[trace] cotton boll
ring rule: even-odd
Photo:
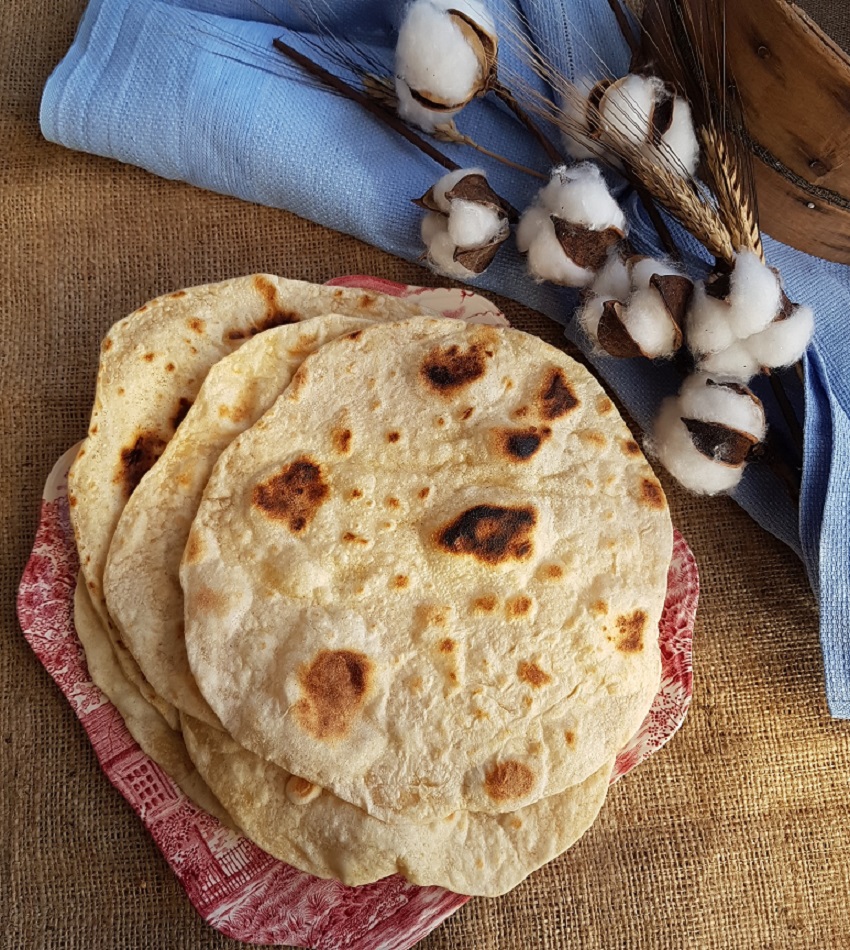
[[[657,457],[674,478],[691,491],[701,494],[713,495],[730,490],[740,482],[745,465],[731,466],[715,461],[702,454],[696,447],[682,419],[683,413],[678,397],[669,397],[663,401],[650,437],[646,442],[645,448],[651,454]]]
[[[610,253],[603,268],[596,274],[591,287],[592,294],[599,296],[603,300],[617,300],[624,303],[628,300],[632,287],[632,282],[628,266],[622,259],[617,250]]]
[[[429,0],[416,0],[408,8],[400,27],[396,50],[396,74],[411,89],[441,105],[462,106],[479,91],[484,80],[482,66],[460,27],[454,21],[450,14]]]
[[[655,77],[647,77],[631,74],[615,82],[606,90],[599,104],[599,110],[606,130],[620,135],[635,146],[639,147],[646,143],[650,136],[650,124],[655,102],[666,95],[663,81]]]
[[[457,199],[452,201],[448,222],[448,233],[459,248],[481,247],[500,237],[506,236],[508,228],[508,220],[491,207],[475,202]]]
[[[691,109],[687,101],[679,97],[675,97],[671,124],[669,129],[662,135],[662,141],[666,147],[660,149],[662,155],[668,156],[668,149],[677,161],[667,161],[673,171],[681,171],[681,166],[690,175],[695,174],[699,161],[700,149],[694,128]]]
[[[594,143],[590,137],[582,135],[579,130],[588,130],[587,114],[590,95],[596,84],[594,80],[583,78],[575,83],[575,94],[565,96],[561,103],[560,109],[563,120],[562,127],[562,140],[567,154],[576,161],[597,158],[601,147]],[[566,131],[567,127],[577,130],[573,132]]]
[[[804,353],[814,331],[814,313],[808,306],[799,305],[794,309],[789,317],[772,323],[764,330],[747,338],[746,346],[755,362],[761,366],[775,368],[787,366],[797,361]]]
[[[735,342],[725,349],[713,354],[700,358],[697,363],[697,369],[721,378],[742,382],[747,382],[754,376],[760,373],[762,365],[758,359],[753,355],[749,347],[749,340]]]
[[[626,222],[622,211],[610,192],[598,166],[589,162],[584,162],[574,166],[559,166],[553,170],[550,181],[538,194],[538,201],[553,214],[573,224],[581,225],[592,230],[601,231],[612,227],[626,233]]]
[[[550,227],[554,231],[550,217],[550,213],[540,205],[532,205],[522,214],[515,233],[516,246],[521,253],[527,253],[533,240],[542,229]]]
[[[781,307],[781,286],[777,275],[763,263],[755,252],[743,249],[737,255],[731,277],[731,287],[729,295],[730,309],[728,319],[730,326],[737,339],[743,339],[764,329],[775,318]]]
[[[689,349],[697,357],[713,354],[728,348],[737,340],[728,320],[729,306],[723,301],[707,296],[704,283],[697,283],[686,320],[686,337]]]
[[[566,255],[557,238],[551,219],[547,218],[529,243],[527,264],[529,272],[537,281],[548,281],[565,286],[576,287],[585,287],[590,283],[594,275],[592,271],[579,267]]]
[[[446,196],[461,180],[471,175],[480,175],[486,178],[486,172],[479,168],[465,168],[452,171],[441,177],[435,184],[431,190],[432,197],[440,211],[449,214],[451,210],[451,202]]]
[[[734,388],[718,383],[708,373],[698,372],[689,376],[682,385],[678,399],[682,416],[707,422],[720,423],[738,431],[748,433],[761,442],[767,432],[764,410],[760,402],[747,390],[740,392]]]
[[[670,357],[677,351],[681,338],[676,326],[657,291],[653,287],[633,292],[623,313],[623,324],[644,355],[650,358]]]

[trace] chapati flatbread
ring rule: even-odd
[[[177,723],[176,711],[155,694],[109,619],[102,587],[108,549],[119,518],[129,497],[164,449],[194,400],[210,366],[252,337],[268,329],[332,312],[374,319],[396,318],[424,312],[419,303],[355,289],[321,286],[270,275],[258,274],[182,290],[153,300],[113,326],[103,341],[94,403],[88,435],[69,474],[69,501],[81,567],[94,607],[104,624],[124,673],[175,727]]]
[[[457,811],[512,812],[583,782],[607,763],[638,729],[661,679],[657,634],[672,546],[672,527],[661,486],[612,404],[589,373],[562,352],[525,333],[416,317],[406,322],[371,326],[327,344],[305,360],[286,392],[259,422],[229,445],[212,473],[190,534],[180,574],[186,600],[186,641],[191,668],[205,698],[233,738],[247,749],[380,818],[431,822]]]

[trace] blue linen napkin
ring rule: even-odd
[[[313,17],[351,37],[388,67],[392,61],[393,32],[403,5],[382,0],[313,0],[312,4],[269,0],[90,0],[72,47],[46,84],[40,111],[44,137],[71,148],[112,157],[166,177],[291,211],[374,244],[409,261],[420,258],[419,214],[409,201],[428,190],[443,170],[354,105],[315,87],[271,47],[276,35],[317,57],[309,27]],[[733,498],[767,529],[793,548],[803,559],[821,607],[821,637],[829,711],[836,718],[850,718],[850,324],[850,269],[811,257],[766,238],[767,261],[781,270],[790,297],[810,304],[816,312],[816,336],[805,359],[805,385],[799,387],[793,373],[784,374],[800,412],[805,399],[805,446],[799,515],[779,479],[764,465],[751,465]],[[614,75],[627,72],[628,54],[606,0],[489,0],[505,37],[508,25],[529,36],[568,79],[600,72],[600,58]],[[573,319],[576,293],[535,283],[526,276],[522,260],[509,241],[476,285],[521,301],[564,324],[567,337],[587,349]],[[640,361],[590,357],[598,373],[612,386],[640,426],[646,430],[661,398],[677,389],[679,380],[671,367]],[[522,164],[545,170],[546,158],[500,104],[488,100],[471,103],[457,121],[462,130]],[[461,147],[440,146],[463,166],[485,166],[496,191],[518,208],[527,206],[540,183]],[[641,251],[660,253],[656,236],[634,195],[623,192],[633,240]],[[516,76],[545,91],[507,42],[499,52],[503,77]],[[707,270],[706,253],[673,223],[672,229],[693,274]],[[776,403],[765,387],[765,404]],[[784,431],[781,417],[771,423]]]

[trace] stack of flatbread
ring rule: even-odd
[[[558,350],[520,331],[435,317],[408,300],[257,275],[156,299],[113,327],[104,340],[90,432],[71,471],[68,491],[81,564],[75,614],[93,678],[118,707],[134,736],[195,801],[240,830],[268,852],[307,872],[357,886],[393,873],[467,894],[500,895],[574,843],[593,822],[605,798],[614,758],[641,725],[660,683],[658,631],[673,540],[664,492],[612,403],[586,370]]]

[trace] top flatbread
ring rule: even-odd
[[[112,535],[128,498],[162,452],[191,405],[211,365],[263,330],[332,312],[372,319],[397,319],[424,312],[420,304],[361,290],[317,285],[261,274],[178,291],[151,301],[112,327],[102,344],[94,405],[88,435],[69,474],[69,498],[72,520],[82,571],[95,609],[106,625],[123,671],[176,727],[176,713],[156,696],[110,622],[101,584]]]
[[[185,602],[188,658],[202,693],[237,743],[382,819],[433,820],[457,811],[509,812],[583,781],[614,756],[641,724],[659,684],[660,664],[657,633],[672,545],[672,530],[663,491],[624,423],[591,375],[560,351],[524,333],[418,318],[403,323],[375,325],[327,344],[304,362],[287,391],[264,417],[225,450],[210,479],[188,540],[181,573]]]

